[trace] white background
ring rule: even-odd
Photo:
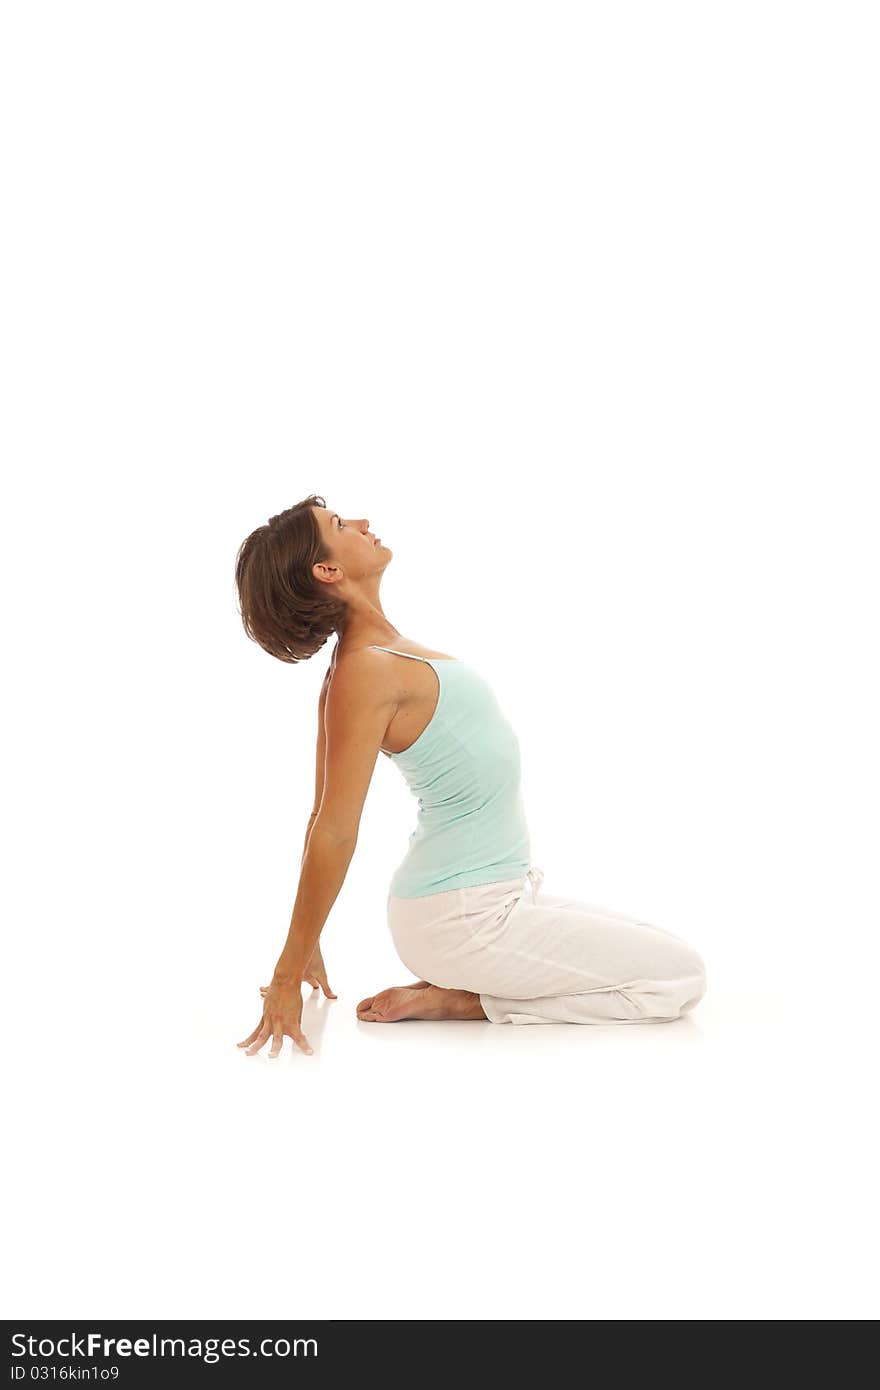
[[[878,914],[877,560],[878,88],[875,7],[843,3],[216,3],[7,3],[2,21],[5,739],[6,1317],[655,1318],[875,1318]],[[315,490],[346,517],[365,517],[394,553],[380,591],[386,614],[407,638],[479,665],[521,738],[525,803],[546,887],[641,915],[690,941],[707,961],[708,994],[689,1019],[661,1026],[601,1027],[357,1022],[358,999],[411,977],[394,956],[383,905],[417,810],[394,766],[379,758],[349,874],[321,938],[337,1002],[305,1002],[304,1026],[316,1053],[247,1058],[234,1045],[251,1031],[289,924],[313,782],[317,697],[331,645],[299,668],[274,661],[244,636],[232,587],[235,550],[250,530]]]

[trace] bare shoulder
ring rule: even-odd
[[[349,709],[360,710],[370,707],[384,706],[396,700],[400,681],[389,677],[389,671],[377,658],[378,654],[369,648],[365,647],[337,656],[336,652],[326,674],[322,695],[328,706],[339,712]]]
[[[352,845],[356,843],[361,812],[396,699],[386,675],[371,658],[373,653],[354,651],[336,659],[328,682],[323,723],[325,732],[325,773],[320,805],[314,828],[320,827],[336,840]]]
[[[400,662],[395,660],[396,655],[453,661],[458,659],[446,653],[429,648],[408,641],[404,642],[395,643],[394,648],[386,652],[385,648],[380,647],[375,649],[390,666],[400,666]]]

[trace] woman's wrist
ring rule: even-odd
[[[289,966],[283,966],[279,964],[274,971],[270,984],[271,986],[292,987],[302,983],[303,972],[302,969],[296,969]]]
[[[292,929],[277,961],[271,983],[275,985],[292,986],[302,982],[311,955],[305,951],[306,944],[301,933],[295,933]]]

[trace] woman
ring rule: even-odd
[[[419,980],[363,999],[356,1009],[362,1022],[393,1022],[409,1019],[478,1019],[519,1024],[659,1022],[678,1018],[697,1003],[705,991],[705,968],[699,955],[679,938],[652,925],[593,904],[541,892],[542,871],[530,864],[529,835],[520,790],[519,742],[487,682],[474,667],[445,654],[414,648],[386,619],[378,596],[381,578],[393,552],[368,530],[368,520],[343,519],[314,494],[253,532],[239,549],[235,574],[245,632],[272,655],[291,663],[313,656],[335,631],[338,640],[320,694],[314,798],[290,928],[270,985],[263,988],[263,1016],[251,1035],[237,1045],[253,1056],[271,1039],[270,1058],[278,1057],[285,1033],[307,1054],[313,1051],[301,1029],[303,979],[333,999],[319,945],[320,932],[342,886],[357,840],[361,812],[379,752],[394,760],[419,802],[418,824],[392,880],[387,902],[389,927],[399,956]]]

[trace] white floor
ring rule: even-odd
[[[124,996],[106,976],[81,986],[53,1027],[37,1027],[14,1040],[20,1051],[10,1137],[13,1186],[7,1245],[15,1269],[5,1298],[6,1316],[429,1318],[855,1318],[876,1316],[876,1151],[873,1140],[875,1025],[860,1006],[858,978],[836,977],[822,1000],[811,996],[812,967],[783,981],[745,979],[733,950],[726,960],[714,949],[712,990],[691,1017],[672,1024],[612,1027],[500,1026],[483,1023],[361,1024],[353,1012],[359,995],[408,978],[406,970],[331,972],[338,1001],[306,1000],[303,1023],[316,1053],[247,1058],[234,1045],[258,1017],[257,990],[231,987],[220,1018],[210,971],[201,997],[189,970],[164,985],[160,1029],[149,1028],[140,1002],[120,1035]]]

